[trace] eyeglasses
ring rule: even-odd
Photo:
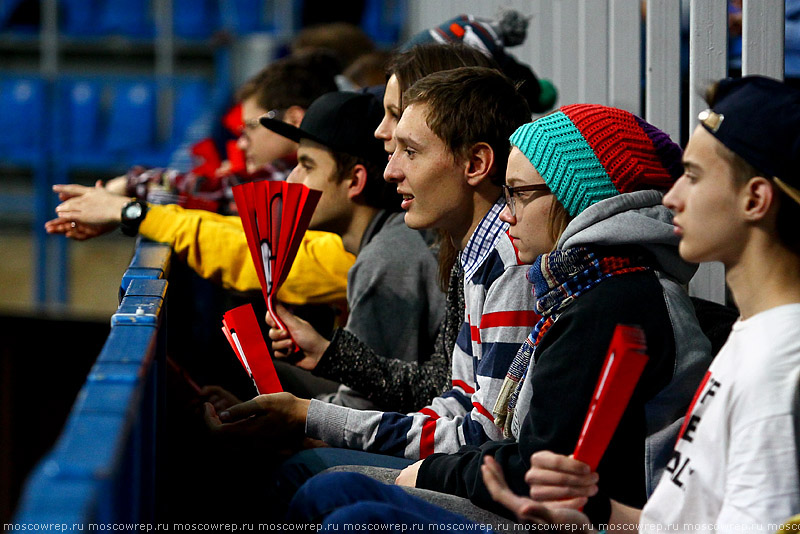
[[[531,191],[544,191],[551,192],[546,184],[534,184],[532,185],[528,185],[513,187],[506,185],[502,186],[504,191],[505,201],[510,210],[512,216],[516,218],[515,200],[514,202],[515,193]]]
[[[279,109],[273,109],[258,118],[261,119],[271,119],[282,120],[283,116],[285,110]]]
[[[241,136],[260,129],[264,126],[259,122],[262,118],[282,120],[283,116],[285,110],[277,109],[273,109],[258,117],[243,121],[240,133]]]

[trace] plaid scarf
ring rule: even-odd
[[[546,254],[540,255],[528,271],[528,279],[533,285],[533,293],[536,299],[535,307],[541,318],[518,351],[509,369],[493,411],[495,425],[503,429],[504,437],[512,437],[511,425],[518,397],[524,383],[532,356],[535,364],[535,350],[542,338],[564,310],[581,295],[607,278],[627,273],[651,270],[642,256],[625,256],[603,255],[599,250],[586,247],[578,247],[564,250],[557,250]]]

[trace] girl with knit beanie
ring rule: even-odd
[[[484,455],[493,457],[515,494],[529,493],[524,477],[532,454],[543,449],[569,455],[575,446],[616,325],[639,325],[645,333],[649,361],[598,469],[602,482],[597,495],[582,503],[588,513],[602,516],[609,497],[632,506],[642,506],[665,468],[682,418],[711,359],[710,345],[698,325],[690,299],[683,288],[697,268],[680,258],[670,210],[662,205],[663,195],[682,173],[681,150],[664,132],[629,112],[600,105],[579,104],[566,106],[518,129],[512,136],[505,190],[507,205],[500,217],[510,224],[509,232],[521,263],[532,263],[528,273],[540,319],[517,354],[507,374],[503,390],[493,410],[494,420],[509,439],[452,455],[428,457],[420,468],[416,486],[470,498],[476,505],[509,516],[491,497],[480,474]]]
[[[598,105],[565,106],[534,122],[523,125],[512,135],[505,190],[507,204],[501,216],[510,226],[508,233],[517,249],[519,263],[532,263],[528,276],[541,318],[517,353],[491,415],[508,439],[475,447],[464,447],[456,454],[432,454],[420,464],[415,487],[468,498],[481,508],[512,518],[514,513],[494,502],[482,478],[483,457],[492,456],[514,494],[528,495],[527,472],[532,454],[539,451],[573,452],[616,325],[639,325],[645,333],[649,361],[598,469],[602,479],[598,495],[577,501],[591,515],[606,516],[610,497],[635,507],[643,505],[667,463],[682,418],[710,361],[710,347],[697,322],[691,302],[682,285],[688,282],[697,267],[680,259],[670,211],[661,204],[663,194],[681,174],[681,151],[664,132],[626,111]],[[364,484],[370,500],[392,503],[406,520],[414,515],[445,523],[460,520],[433,509],[392,488],[380,487],[364,479],[342,480],[340,484]],[[465,499],[428,498],[476,520],[478,510]],[[478,521],[496,524],[503,520],[490,513]],[[338,517],[354,521],[353,514]],[[359,477],[340,473],[328,476]]]
[[[524,521],[557,525],[536,525],[540,529],[590,531],[590,521],[599,529],[646,532],[703,530],[731,532],[777,531],[780,524],[800,511],[800,395],[800,234],[800,91],[780,81],[760,76],[724,79],[710,87],[707,97],[710,108],[701,112],[684,156],[685,172],[665,196],[663,204],[674,212],[674,234],[680,237],[680,255],[691,262],[719,261],[724,265],[728,285],[740,315],[697,390],[661,480],[643,510],[611,501],[609,512],[600,521],[570,508],[578,499],[562,502],[562,498],[591,495],[612,473],[592,474],[586,463],[547,451],[531,457],[531,469],[526,477],[532,500],[512,493],[503,484],[503,475],[489,462],[485,473],[490,491]],[[794,516],[779,531],[796,531],[800,516]]]

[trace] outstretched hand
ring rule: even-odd
[[[519,522],[526,523],[567,525],[575,525],[575,530],[592,531],[591,522],[587,516],[572,506],[565,507],[563,503],[548,503],[538,502],[528,497],[515,494],[508,485],[505,479],[502,468],[491,456],[485,456],[481,470],[484,482],[493,499],[513,513]],[[582,502],[581,506],[587,501],[584,497],[582,501],[578,500],[569,504],[573,505],[578,502]]]
[[[322,336],[306,321],[289,312],[285,307],[278,305],[276,311],[288,330],[279,329],[278,324],[269,312],[266,316],[266,323],[270,327],[269,336],[272,341],[272,350],[277,358],[286,358],[292,354],[294,344],[296,344],[304,356],[295,364],[300,368],[310,370],[315,368],[330,344],[330,342]]]
[[[81,241],[93,238],[114,230],[120,223],[122,207],[130,200],[126,197],[120,196],[107,191],[103,186],[102,181],[98,180],[93,188],[76,184],[58,184],[53,186],[53,191],[57,193],[62,203],[55,208],[58,217],[45,223],[45,231],[50,234],[62,234],[69,238]]]
[[[120,224],[122,207],[130,201],[128,197],[117,195],[108,191],[103,187],[102,182],[98,181],[93,188],[76,184],[58,184],[53,186],[53,191],[57,193],[62,201],[56,208],[56,212],[60,218],[84,224],[99,225]]]
[[[236,404],[218,413],[212,404],[207,402],[204,406],[204,418],[207,426],[212,433],[218,436],[242,440],[254,438],[280,438],[293,442],[299,440],[304,435],[307,411],[310,401],[298,398],[285,392],[265,395],[260,395],[248,401]]]
[[[241,404],[241,400],[228,390],[216,385],[202,387],[198,393],[199,397],[206,402],[211,404],[216,412],[221,412],[237,404]]]
[[[114,230],[117,226],[116,224],[98,225],[73,221],[69,219],[59,217],[45,222],[45,229],[48,234],[60,234],[64,235],[68,238],[80,241],[87,240],[104,234]]]

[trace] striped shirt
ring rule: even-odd
[[[508,224],[499,219],[499,215],[505,206],[505,202],[502,197],[493,206],[478,226],[460,255],[460,259],[466,278],[471,278],[496,246],[497,242],[508,229]]]
[[[452,388],[433,400],[431,404],[415,413],[405,414],[375,411],[360,411],[312,400],[307,415],[306,434],[335,446],[386,454],[416,460],[437,452],[454,453],[464,444],[478,445],[488,440],[502,439],[502,431],[494,424],[491,412],[498,397],[505,376],[518,349],[539,317],[533,310],[534,300],[525,275],[528,267],[519,263],[516,252],[502,222],[498,218],[502,206],[499,202],[489,211],[471,237],[460,258],[465,269],[464,293],[466,306],[464,320],[453,351],[452,366]],[[465,276],[469,265],[472,275]]]

